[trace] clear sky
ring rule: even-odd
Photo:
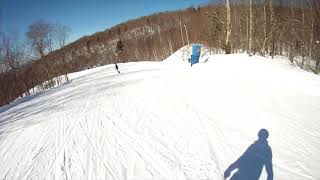
[[[77,39],[84,35],[89,35],[98,31],[102,31],[108,28],[125,21],[147,15],[157,12],[168,11],[187,8],[193,5],[195,6],[208,4],[209,0],[0,0],[0,30],[9,33],[14,33],[18,32],[23,35],[26,32],[28,25],[40,19],[43,19],[49,22],[55,23],[59,23],[70,26],[72,30],[72,32],[70,40],[72,41]]]

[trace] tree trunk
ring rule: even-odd
[[[271,26],[270,24],[271,28],[271,41],[270,54],[273,60],[275,52],[275,50],[274,33],[275,35],[275,15],[273,7],[273,0],[269,0],[269,5],[271,16],[270,15],[271,20],[270,18]]]
[[[265,0],[263,8],[264,10],[264,40],[263,44],[262,51],[261,51],[264,56],[267,52],[266,44],[268,39],[267,30],[267,21],[266,6],[266,2]]]
[[[185,44],[184,41],[183,33],[182,26],[181,17],[180,19],[180,30],[182,41],[182,46],[183,48]]]
[[[305,25],[305,11],[304,4],[303,0],[299,1],[301,2],[302,10],[302,32],[303,30],[302,34],[303,38],[302,36],[302,44],[301,48],[302,60],[302,68],[304,68],[305,60],[306,49],[305,45],[306,43],[304,42],[308,42],[306,40]]]
[[[187,48],[188,46],[187,51],[187,56],[188,58],[190,54],[189,53],[189,45],[190,45],[188,33],[186,25],[184,25],[186,35],[187,41]]]
[[[188,33],[186,25],[184,25],[186,35],[187,39],[188,46],[190,44],[189,41]]]
[[[250,25],[249,29],[250,27],[249,31],[250,35],[249,36],[249,54],[252,55],[253,53],[253,42],[252,44],[253,38],[253,23],[254,19],[253,14],[252,4],[252,0],[248,1],[250,2],[249,6],[250,10],[249,9],[250,13]]]
[[[249,35],[250,37],[249,32],[249,25],[250,27],[249,22],[249,17],[248,6],[246,6],[246,37],[247,43],[246,41],[247,47],[247,53],[251,53],[249,51],[249,40],[250,42],[249,38],[250,40]]]
[[[169,33],[168,41],[170,53],[171,55],[173,52],[172,42],[171,39],[170,35]]]
[[[185,45],[184,41],[183,32],[181,18],[180,19],[180,30],[182,41],[182,47],[186,46]],[[182,58],[183,60],[185,56],[185,52],[183,50],[182,54]]]
[[[295,53],[296,49],[295,51],[295,25],[293,20],[295,19],[295,15],[293,7],[293,0],[290,0],[291,17],[291,22],[290,35],[291,37],[289,41],[290,42],[289,45],[289,59],[292,64],[294,63]]]
[[[312,12],[311,17],[311,32],[309,52],[309,59],[308,64],[310,70],[311,65],[311,61],[313,58],[313,49],[314,33],[314,19],[313,8],[311,4],[311,14]]]
[[[226,0],[226,4],[227,18],[226,32],[226,36],[225,49],[226,54],[230,54],[231,52],[230,38],[231,32],[231,12],[229,0]]]

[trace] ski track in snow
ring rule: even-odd
[[[273,164],[275,179],[288,179],[292,180],[309,179],[320,179],[320,132],[320,84],[319,77],[295,68],[280,60],[279,61],[237,54],[228,56],[222,55],[211,56],[207,62],[198,64],[191,68],[183,62],[169,60],[162,62],[146,62],[119,64],[121,74],[116,73],[113,64],[69,75],[71,82],[57,88],[39,94],[25,101],[0,111],[0,179],[133,179],[210,179],[214,180],[223,179],[223,171],[241,155],[257,138],[258,129],[265,128],[270,132],[269,143],[273,152]],[[266,175],[264,170],[260,179],[265,179]]]

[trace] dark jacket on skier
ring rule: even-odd
[[[120,71],[119,71],[117,63],[115,63],[115,68],[120,75]]]

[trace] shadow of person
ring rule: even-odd
[[[228,167],[224,174],[224,178],[227,179],[230,175],[233,170],[238,169],[238,171],[229,179],[232,180],[258,180],[261,174],[264,165],[266,170],[268,177],[267,175],[267,180],[273,180],[272,154],[272,151],[268,143],[267,139],[269,135],[268,131],[265,129],[261,129],[258,134],[258,140],[253,143],[245,152],[240,158]]]

